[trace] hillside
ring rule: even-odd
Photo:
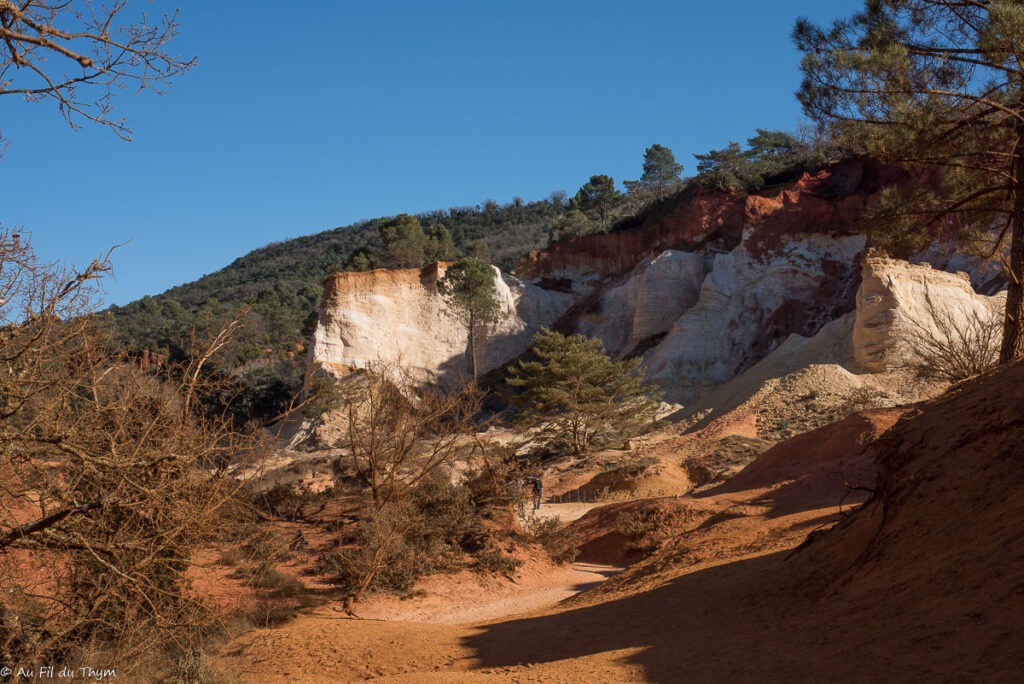
[[[355,254],[380,248],[381,240],[378,229],[385,219],[376,219],[270,244],[240,257],[225,268],[159,294],[109,309],[121,339],[131,349],[166,353],[175,350],[192,329],[219,323],[229,318],[245,304],[251,304],[253,320],[239,353],[240,361],[263,354],[265,349],[292,351],[309,336],[305,327],[320,301],[323,280],[330,272],[346,268]],[[485,249],[495,263],[507,268],[528,251],[547,244],[551,221],[566,211],[562,199],[556,198],[525,203],[521,199],[502,206],[490,200],[475,207],[454,207],[417,216],[424,227],[445,225],[456,248],[463,251],[473,247]]]

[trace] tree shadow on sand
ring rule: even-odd
[[[826,612],[794,582],[783,551],[772,554],[712,567],[682,576],[649,591],[539,617],[509,620],[479,627],[480,632],[464,638],[463,645],[474,651],[478,669],[550,663],[594,656],[598,658],[572,664],[573,681],[598,681],[611,663],[639,666],[648,682],[735,682],[894,681],[893,650],[878,641],[865,643],[860,634],[856,648],[844,635],[858,623],[830,624]],[[913,682],[911,672],[894,679]],[[586,672],[595,667],[594,677]]]

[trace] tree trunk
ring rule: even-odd
[[[476,340],[476,323],[474,314],[470,310],[468,329],[468,344],[471,369],[474,381],[476,381],[478,376],[477,363]]]
[[[1022,333],[1021,323],[1024,318],[1024,243],[1024,124],[1017,123],[1018,134],[1014,157],[1012,161],[1013,203],[1011,218],[1011,234],[1007,297],[1004,322],[1003,339],[999,360],[999,364],[1005,364],[1024,356],[1024,337]]]

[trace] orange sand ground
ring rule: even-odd
[[[1011,682],[1024,680],[1024,454],[1024,417],[1024,365],[986,376],[902,416],[897,410],[864,413],[777,445],[727,483],[700,495],[660,500],[657,505],[693,511],[694,525],[652,555],[592,590],[555,606],[469,624],[441,624],[347,619],[325,606],[278,629],[250,631],[228,646],[215,665],[246,682],[334,682],[376,680],[388,682],[905,682]],[[574,523],[598,551],[603,534],[611,546],[608,510],[601,507]],[[852,516],[850,503],[864,501],[867,493],[850,486],[872,488],[876,494]],[[875,482],[876,458],[882,477]]]

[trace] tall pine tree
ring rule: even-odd
[[[1021,321],[1024,316],[1024,35],[1024,5],[1018,0],[866,0],[863,11],[823,29],[801,18],[793,33],[797,45],[804,53],[802,64],[804,79],[798,95],[807,114],[830,129],[840,142],[883,160],[901,163],[928,180],[927,186],[898,197],[892,192],[880,215],[890,236],[905,244],[944,227],[965,227],[995,234],[988,246],[994,254],[1009,239],[1009,284],[1000,361],[1004,363],[1024,355]]]
[[[450,266],[443,277],[438,282],[438,290],[450,304],[452,313],[466,326],[468,340],[467,355],[474,380],[478,377],[479,349],[485,342],[489,327],[500,318],[501,308],[497,297],[494,268],[486,262],[472,257],[463,257]]]
[[[641,357],[623,361],[612,361],[599,340],[582,335],[569,336],[544,328],[533,337],[532,351],[538,360],[519,362],[511,368],[509,384],[524,390],[515,402],[520,406],[523,424],[537,429],[537,434],[549,444],[566,447],[571,453],[582,453],[602,436],[627,435],[650,423],[656,410],[655,389],[644,384],[639,369]]]

